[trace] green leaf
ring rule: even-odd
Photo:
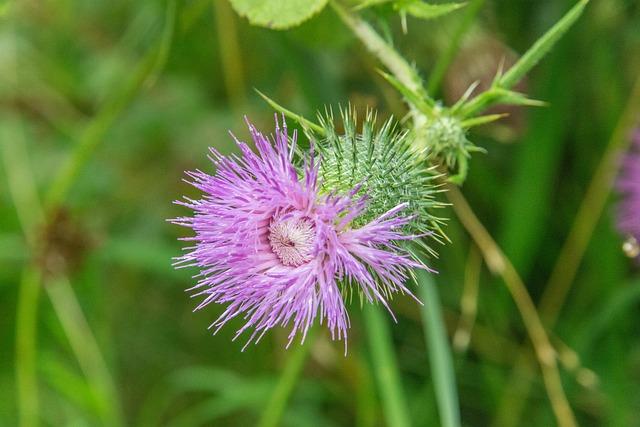
[[[274,29],[285,29],[294,27],[309,19],[324,8],[329,0],[229,0],[232,6],[238,14],[248,19],[251,24]]]
[[[476,126],[482,125],[496,121],[509,115],[503,112],[502,114],[493,114],[481,116],[476,117],[461,121],[461,126],[466,129]]]
[[[462,118],[468,118],[488,108],[493,105],[499,104],[510,105],[528,106],[539,107],[548,105],[543,101],[527,98],[524,94],[514,91],[496,86],[494,86],[467,102],[460,106],[455,105],[455,110],[458,111],[458,115]]]
[[[562,36],[576,21],[581,15],[589,0],[580,0],[566,15],[541,37],[537,40],[531,48],[521,57],[519,61],[504,74],[499,82],[499,86],[505,88],[509,88],[518,83],[521,79],[531,68],[537,64],[540,60],[554,45]]]
[[[467,4],[465,3],[451,3],[431,4],[424,2],[421,0],[401,0],[394,3],[394,8],[399,11],[421,19],[432,19],[443,16],[463,7]]]
[[[507,90],[500,88],[495,89],[496,95],[496,103],[501,104],[515,105],[526,106],[539,107],[543,107],[548,105],[546,102],[529,98],[524,94],[515,91]]]

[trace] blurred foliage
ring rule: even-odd
[[[271,128],[273,111],[251,88],[256,88],[310,118],[319,107],[350,101],[355,108],[376,107],[382,116],[405,114],[400,98],[376,71],[377,65],[328,7],[294,30],[280,32],[249,26],[224,0],[179,1],[169,55],[130,97],[123,98],[120,111],[106,124],[101,142],[75,180],[64,206],[64,234],[83,241],[60,240],[75,254],[67,265],[70,282],[116,384],[117,395],[126,426],[254,425],[287,359],[285,331],[278,331],[241,353],[242,342],[231,342],[237,321],[212,338],[206,328],[223,309],[219,306],[191,314],[194,304],[185,293],[194,272],[172,270],[170,258],[180,253],[181,230],[164,220],[185,213],[171,201],[192,190],[180,181],[185,169],[213,170],[205,156],[209,145],[228,153],[234,149],[228,130],[246,139],[245,114],[264,130]],[[520,271],[535,301],[539,298],[592,175],[640,71],[640,5],[635,0],[592,0],[583,17],[523,84],[532,98],[549,102],[540,109],[510,108],[508,121],[471,129],[488,154],[477,155],[463,190],[476,211]],[[11,166],[34,180],[42,201],[55,175],[109,99],[117,98],[151,49],[161,41],[169,4],[161,0],[122,1],[59,0],[0,3],[0,195],[0,425],[17,425],[14,358],[16,300],[21,271],[30,256],[8,177]],[[623,256],[610,208],[601,220],[552,335],[575,352],[563,372],[564,386],[581,425],[640,426],[640,286],[637,267]],[[468,350],[453,354],[464,425],[549,426],[554,422],[539,374],[520,379],[532,388],[520,414],[508,424],[503,394],[520,392],[508,384],[519,346],[526,338],[522,322],[506,290],[483,270],[480,276],[478,317]],[[371,375],[371,359],[358,304],[354,305],[348,356],[322,332],[284,414],[283,426],[383,426],[380,398]],[[443,82],[439,96],[454,100],[474,80],[492,79],[499,59],[517,57],[571,5],[571,1],[542,0],[534,2],[486,0]],[[103,409],[77,360],[48,292],[38,304],[37,369],[42,425],[100,425]],[[419,308],[409,297],[393,301],[399,324],[391,329],[412,423],[419,426],[439,425]],[[408,34],[403,34],[400,20],[390,19],[383,30],[420,70],[431,70],[463,16],[463,9],[434,22],[408,17]],[[453,333],[457,322],[470,241],[456,220],[451,220],[446,230],[453,243],[439,248],[440,258],[429,261],[440,272],[437,277],[447,328]],[[382,23],[381,16],[367,10],[373,22]],[[44,229],[35,235],[40,244],[47,236]]]

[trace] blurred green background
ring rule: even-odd
[[[224,308],[216,305],[192,314],[195,303],[185,292],[195,271],[173,271],[170,258],[181,253],[177,238],[189,232],[165,221],[187,212],[171,202],[194,191],[181,181],[185,169],[213,170],[205,156],[210,145],[228,153],[234,149],[228,130],[242,138],[249,136],[242,117],[246,115],[267,133],[273,127],[273,112],[252,89],[257,88],[289,108],[313,118],[314,110],[350,101],[357,108],[376,107],[382,116],[405,114],[401,99],[376,72],[377,64],[329,8],[293,31],[275,31],[249,26],[224,0],[184,0],[173,6],[162,0],[121,1],[60,0],[0,2],[0,377],[0,426],[18,425],[15,358],[22,331],[16,329],[16,309],[20,283],[35,282],[27,309],[37,310],[37,344],[35,353],[41,424],[55,426],[89,426],[98,425],[247,426],[255,423],[292,351],[283,350],[287,332],[279,329],[241,353],[242,341],[231,342],[238,321],[212,337],[206,328]],[[539,301],[592,176],[627,104],[637,102],[631,88],[640,71],[640,3],[632,0],[593,0],[580,20],[519,88],[550,105],[536,109],[510,109],[511,117],[497,125],[482,127],[471,135],[489,153],[475,155],[463,191],[478,215],[514,263],[534,300]],[[593,235],[566,300],[561,303],[550,334],[561,355],[563,384],[581,426],[640,426],[640,282],[637,268],[621,251],[622,238],[614,229],[614,203],[609,203]],[[440,257],[432,261],[451,338],[458,327],[465,279],[471,288],[478,277],[478,312],[468,349],[459,341],[453,350],[463,426],[551,426],[555,422],[537,365],[512,371],[519,359],[533,360],[522,320],[502,282],[490,276],[451,210],[447,208],[449,244],[439,248]],[[323,332],[313,347],[281,422],[286,426],[380,426],[385,424],[358,305],[354,303],[348,355]],[[486,0],[443,81],[439,96],[451,102],[475,79],[490,80],[502,58],[512,62],[574,3],[555,0],[524,1]],[[413,425],[440,425],[418,305],[405,296],[393,301],[399,324],[390,326]],[[397,15],[369,17],[391,34],[397,47],[428,77],[439,53],[445,50],[463,14],[457,12],[437,21],[408,20],[408,33],[403,35]],[[73,182],[55,180],[74,152],[82,166]],[[48,211],[48,225],[43,227],[37,201],[62,201],[61,208]],[[34,271],[44,271],[44,282],[28,279]],[[98,348],[105,362],[94,364]]]

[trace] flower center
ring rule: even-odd
[[[311,221],[301,218],[292,218],[281,220],[276,217],[271,221],[268,238],[272,250],[284,265],[296,267],[308,262],[312,259],[313,246],[315,235],[315,230]]]

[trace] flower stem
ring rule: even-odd
[[[576,420],[568,401],[563,388],[557,364],[556,353],[552,346],[532,300],[524,284],[512,264],[473,212],[458,188],[449,184],[447,194],[458,217],[479,248],[490,271],[494,274],[502,277],[520,312],[526,329],[533,345],[541,370],[544,382],[559,427],[573,427],[577,426]]]
[[[362,42],[371,53],[375,56],[406,86],[411,90],[415,92],[419,92],[424,91],[421,79],[416,70],[391,46],[366,22],[356,14],[352,12],[336,1],[332,1],[331,5],[341,19],[345,24]]]
[[[402,387],[399,371],[392,344],[390,331],[380,307],[369,304],[364,308],[364,319],[366,332],[371,350],[372,366],[381,396],[386,424],[395,427],[407,427],[411,425],[408,408]]]
[[[451,352],[449,342],[444,324],[438,289],[431,274],[424,270],[417,270],[416,278],[421,298],[425,305],[421,309],[423,322],[436,398],[437,399],[442,427],[460,427],[460,412]]]
[[[434,104],[434,102],[428,95],[421,78],[415,69],[365,21],[335,0],[330,4],[344,23],[374,56],[405,86],[411,91],[420,94],[427,103]],[[425,117],[413,104],[409,103],[414,121],[423,121]]]
[[[261,415],[258,425],[260,427],[276,427],[280,425],[282,416],[286,407],[287,402],[296,385],[317,335],[315,328],[309,330],[304,344],[295,346],[292,350],[293,352],[288,360],[268,402]]]

